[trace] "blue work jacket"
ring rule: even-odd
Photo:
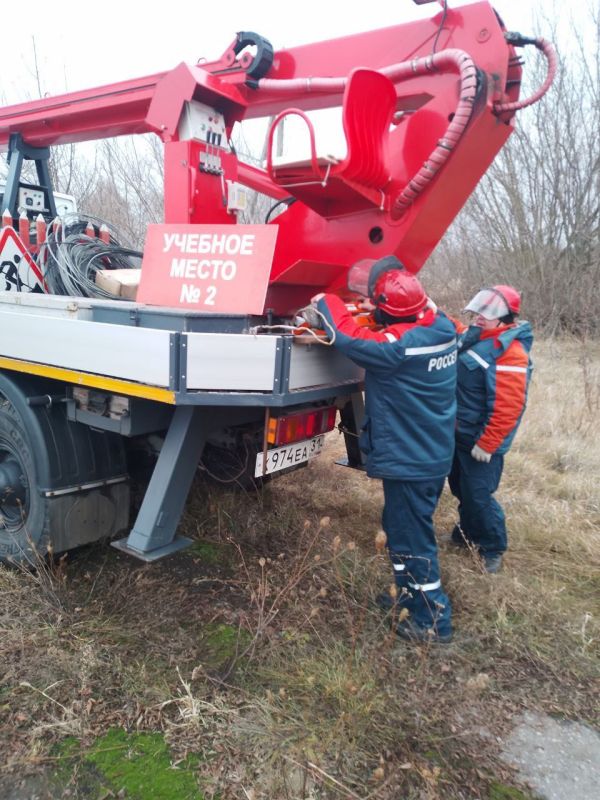
[[[457,344],[455,328],[443,313],[428,311],[419,322],[391,325],[380,332],[357,326],[341,300],[335,295],[326,295],[317,304],[335,330],[334,346],[365,370],[365,415],[360,442],[361,448],[366,455],[366,466],[369,477],[420,481],[446,477],[450,469],[453,455],[456,406],[456,378]]]
[[[487,452],[502,455],[509,450],[525,409],[532,366],[529,354],[533,340],[533,334],[529,322],[522,322],[485,331],[475,325],[463,330],[459,343],[457,400],[457,447],[470,450],[475,443]]]

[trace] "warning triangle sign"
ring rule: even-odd
[[[48,289],[40,270],[15,230],[11,227],[6,227],[0,230],[0,291],[47,293]]]

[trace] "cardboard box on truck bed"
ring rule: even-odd
[[[97,270],[95,277],[95,283],[100,287],[114,296],[129,300],[136,300],[137,291],[141,274],[141,269],[132,269]]]

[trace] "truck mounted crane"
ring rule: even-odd
[[[8,151],[0,254],[0,406],[0,560],[28,561],[51,545],[55,553],[125,532],[113,545],[144,560],[154,560],[188,544],[176,530],[198,463],[211,449],[242,464],[238,477],[259,481],[304,465],[321,451],[325,433],[333,429],[339,410],[350,466],[363,464],[355,435],[362,416],[362,371],[308,330],[297,331],[296,314],[318,291],[344,292],[349,269],[362,259],[395,253],[409,271],[418,272],[514,129],[516,111],[542,97],[552,80],[557,61],[550,43],[508,32],[488,1],[450,9],[445,1],[432,18],[280,51],[255,32],[239,32],[219,58],[132,80],[0,108],[0,148]],[[53,148],[62,144],[153,132],[164,144],[164,224],[148,226],[136,301],[91,290],[98,263],[108,272],[133,256],[115,241],[107,227],[77,214],[59,216],[48,163]],[[231,141],[234,124],[259,117],[269,121],[262,167],[243,162]],[[157,458],[132,529],[129,524],[131,451],[150,440]],[[319,153],[311,111],[340,108],[345,154]],[[541,88],[526,100],[519,100],[522,64],[517,48],[532,45],[548,58],[548,74]],[[302,157],[285,160],[275,152],[279,126],[293,116],[306,128],[306,149]],[[265,194],[281,212],[263,224],[242,225],[237,218],[247,190]],[[24,181],[23,168],[34,164],[38,182]]]

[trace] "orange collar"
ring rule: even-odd
[[[493,338],[497,338],[499,335],[512,328],[515,327],[515,322],[509,325],[503,324],[493,329],[481,330],[480,339],[481,340]]]

